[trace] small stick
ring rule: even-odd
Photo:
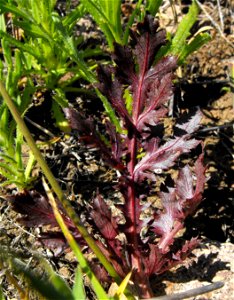
[[[220,281],[218,282],[217,282],[210,284],[209,285],[196,288],[183,292],[172,295],[169,295],[157,297],[149,299],[150,300],[182,300],[187,298],[196,296],[213,291],[214,290],[221,288],[224,286],[224,283]]]
[[[204,132],[218,130],[230,127],[234,126],[233,125],[233,123],[227,123],[229,124],[225,124],[217,126],[202,128],[197,131],[197,132],[201,133],[199,132]]]
[[[209,20],[210,20],[213,25],[217,30],[222,38],[233,48],[234,48],[233,42],[232,44],[225,36],[223,32],[218,23],[214,21],[214,20],[211,16],[207,11],[199,0],[195,0],[198,5],[204,13]]]
[[[217,0],[217,4],[218,10],[220,21],[220,27],[223,33],[224,29],[224,24],[223,17],[221,9],[220,0]]]

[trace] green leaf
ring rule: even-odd
[[[83,281],[83,276],[82,271],[80,266],[78,265],[77,269],[76,269],[74,285],[73,286],[72,292],[75,299],[76,300],[85,300],[86,298],[86,296]]]
[[[60,129],[61,130],[66,133],[70,132],[70,127],[68,122],[64,115],[64,114],[61,109],[61,107],[58,103],[58,102],[53,101],[52,106],[53,117],[55,118],[56,124]],[[53,98],[55,98],[54,96]]]
[[[8,128],[9,122],[9,111],[6,105],[5,104],[4,102],[2,105],[1,103],[0,110],[0,134],[4,133],[4,134],[8,135],[9,133],[8,129],[10,128]]]
[[[13,176],[17,177],[18,174],[17,167],[16,165],[12,166],[14,165],[10,165],[3,162],[0,162],[0,169],[2,173],[3,171],[5,175],[3,176],[7,175],[7,176],[5,177],[9,178],[13,178]],[[6,174],[10,174],[8,175]]]
[[[34,57],[40,60],[41,56],[39,55],[38,54],[36,50],[35,52],[35,49],[27,44],[24,44],[15,39],[8,34],[0,30],[0,37],[5,38],[5,40],[11,44],[12,45],[17,47],[17,48],[29,53],[30,54]]]
[[[40,8],[39,5],[39,3],[42,1],[38,1],[30,0],[31,5],[31,9],[30,10],[34,19],[38,24],[41,20],[42,15],[41,14],[43,13]]]
[[[176,33],[172,41],[172,44],[170,49],[170,53],[179,56],[183,48],[186,44],[186,40],[187,38],[190,34],[190,30],[196,21],[199,12],[199,8],[197,4],[193,1],[193,2],[189,9],[188,13],[184,16],[182,20],[178,26]]]
[[[43,277],[35,272],[29,269],[26,264],[25,264],[17,258],[13,258],[11,262],[14,270],[24,275],[30,283],[30,288],[34,289],[47,299],[52,300],[57,299],[61,300],[65,300],[69,299],[73,300],[74,298],[71,291],[67,286],[63,284],[63,280],[58,279],[58,274],[51,282],[51,278]]]
[[[7,181],[7,185],[9,181],[10,183],[10,184],[15,182],[15,175],[13,175],[1,168],[1,165],[0,167],[0,174],[6,179],[8,180],[3,182],[1,182],[0,186],[5,185],[6,185],[6,183]]]
[[[131,93],[130,95],[129,89],[125,89],[124,94],[123,96],[125,100],[125,104],[128,112],[131,116],[132,113],[133,99]]]
[[[56,88],[55,91],[55,95],[53,95],[53,99],[59,104],[59,106],[63,108],[68,107],[69,103],[67,99],[66,98],[65,94],[62,89]]]
[[[21,52],[17,49],[15,51],[15,64],[14,77],[16,81],[20,78],[21,75],[22,77],[23,69],[23,68],[21,56],[22,56]],[[17,85],[18,82],[16,82]]]
[[[193,38],[191,42],[184,47],[179,56],[179,64],[182,64],[188,56],[189,55],[200,48],[202,46],[211,40],[211,38],[210,34],[206,33],[200,33]]]
[[[106,13],[111,15],[114,12],[108,10],[107,2],[110,2],[105,0],[106,4],[102,1],[100,0],[96,1],[92,0],[81,0],[87,11],[91,14],[95,21],[99,26],[105,35],[109,46],[112,51],[113,49],[113,42],[116,41],[120,43],[121,43],[121,39],[118,36],[118,28],[114,28],[113,25],[106,14]],[[115,9],[118,8],[119,2],[119,0],[115,0],[117,1],[110,1],[111,5],[116,2],[117,2],[117,6],[115,6]],[[113,21],[117,23],[118,25],[118,21]]]
[[[39,25],[35,23],[31,23],[27,21],[17,21],[15,20],[14,22],[17,26],[21,28],[31,37],[38,38],[42,38],[50,42],[51,43],[53,43],[52,37]]]
[[[73,38],[66,35],[64,37],[64,44],[65,48],[68,52],[68,53],[71,57],[77,64],[78,65],[83,78],[92,83],[96,82],[96,79],[94,75],[89,69],[85,63],[79,55],[77,50],[74,44],[74,42]]]
[[[24,165],[23,167],[22,152],[22,146],[24,142],[22,133],[20,131],[18,127],[17,127],[16,131],[15,146],[15,158],[17,165],[17,169],[22,169],[23,171]]]
[[[63,278],[54,272],[50,275],[49,279],[52,284],[56,289],[59,293],[60,294],[64,295],[64,297],[68,297],[65,299],[70,299],[72,292],[68,285],[63,279]]]
[[[6,162],[10,165],[16,164],[14,165],[18,164],[17,163],[15,159],[16,158],[14,158],[8,154],[7,154],[3,152],[1,152],[0,155],[0,159],[4,160]],[[14,145],[12,145],[10,146],[14,148]]]
[[[0,16],[0,30],[4,31],[5,33],[6,30],[5,17],[2,13]]]
[[[31,174],[33,167],[34,166],[36,161],[34,156],[32,152],[30,150],[29,157],[24,173],[25,178],[26,182],[30,182],[33,178],[32,179]]]
[[[138,1],[134,10],[130,17],[128,22],[125,28],[125,30],[123,38],[123,43],[125,46],[128,42],[129,35],[130,29],[134,21],[136,14],[137,16],[140,12],[140,8],[143,1],[144,0],[138,0]]]
[[[0,286],[0,300],[5,300],[5,299],[2,289],[0,284]]]
[[[161,6],[163,0],[147,0],[146,6],[146,10],[153,16],[155,16],[156,15],[158,11],[160,6]]]
[[[71,33],[71,31],[76,23],[85,13],[85,9],[83,5],[81,4],[80,3],[77,7],[66,16],[64,18],[62,22],[63,25],[66,29],[67,27],[68,32]]]
[[[126,289],[130,279],[132,275],[132,271],[128,273],[123,280],[119,286],[116,292],[116,296],[122,297],[120,296],[123,295]]]
[[[21,8],[19,8],[13,4],[14,5],[5,2],[1,0],[0,3],[0,8],[1,12],[6,12],[6,13],[10,12],[21,18],[30,21],[28,22],[32,22],[34,21],[30,15],[25,9]]]
[[[5,61],[8,67],[12,67],[12,56],[11,49],[9,45],[9,43],[6,38],[3,38],[1,42],[4,58]]]
[[[123,31],[122,33],[121,16],[121,0],[109,1],[103,0],[99,0],[100,6],[100,7],[104,13],[109,23],[108,25],[116,42],[122,44],[122,37]]]

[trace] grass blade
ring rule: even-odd
[[[197,4],[193,1],[192,5],[190,7],[188,12],[183,18],[178,27],[175,35],[172,41],[172,45],[170,51],[173,54],[178,56],[181,51],[181,50],[184,46],[186,42],[187,37],[190,35],[190,30],[194,24],[196,22],[199,10],[199,8]]]
[[[15,46],[19,49],[24,51],[30,54],[34,57],[39,60],[41,59],[41,56],[36,53],[34,49],[27,44],[24,44],[10,36],[10,35],[1,30],[0,31],[0,37],[3,38],[8,41],[11,45]]]
[[[86,296],[83,283],[83,276],[82,271],[80,266],[78,266],[76,270],[75,277],[75,281],[73,287],[73,295],[76,300],[85,300],[86,298]]]
[[[150,12],[149,13],[154,16],[155,16],[158,11],[158,10],[161,5],[163,0],[148,0],[146,6],[146,10]]]
[[[187,57],[189,55],[193,52],[197,50],[202,46],[211,40],[211,36],[207,33],[200,33],[199,35],[195,36],[195,37],[190,43],[185,46],[180,54],[179,59],[179,63],[183,63],[184,61]]]
[[[1,286],[0,287],[0,300],[5,300],[5,299]]]
[[[54,286],[54,285],[48,278],[44,277],[44,278],[39,275],[34,271],[28,269],[26,265],[20,260],[17,258],[13,258],[11,261],[13,269],[17,272],[19,272],[25,276],[27,280],[30,284],[30,287],[34,289],[47,299],[52,300],[56,299],[65,300],[69,299],[74,300],[71,290],[66,285],[66,289],[64,284],[61,284],[61,279],[59,282],[59,286],[57,281],[57,286]]]
[[[44,178],[43,179],[43,185],[48,197],[49,201],[51,205],[56,219],[69,245],[73,251],[79,263],[82,270],[89,278],[93,288],[95,292],[99,299],[109,299],[103,288],[89,266],[80,248],[73,237],[66,225],[59,211],[55,200],[51,191]]]

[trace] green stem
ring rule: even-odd
[[[95,241],[89,234],[86,229],[81,222],[70,203],[65,197],[62,190],[59,185],[47,164],[39,150],[27,127],[18,110],[8,94],[2,82],[0,80],[0,92],[21,131],[25,138],[29,146],[41,168],[45,176],[49,182],[53,190],[62,204],[67,214],[74,223],[82,236],[105,268],[110,275],[117,283],[121,283],[121,279],[113,267],[106,258],[101,251],[97,245]]]
[[[63,219],[63,218],[60,213],[55,200],[51,191],[44,178],[42,178],[42,181],[46,192],[50,203],[52,207],[55,217],[67,241],[74,253],[78,261],[83,273],[85,273],[89,278],[93,288],[96,294],[99,299],[109,299],[109,298],[95,275],[92,271],[87,262],[81,250],[76,241],[70,232]],[[80,295],[75,295],[75,297],[77,296],[78,297]]]

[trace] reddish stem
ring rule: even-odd
[[[131,182],[128,188],[128,199],[127,208],[129,220],[128,235],[129,240],[128,241],[132,248],[131,253],[131,263],[132,268],[136,270],[135,279],[138,282],[140,290],[140,296],[144,298],[150,298],[153,294],[147,277],[144,273],[142,261],[139,249],[138,236],[137,228],[137,224],[139,220],[137,220],[138,216],[136,214],[136,205],[139,205],[136,193],[135,180],[134,175],[134,171],[136,163],[137,151],[138,153],[137,144],[137,139],[134,133],[130,143],[129,149],[130,155],[130,160],[128,165],[128,169],[130,176]],[[141,112],[142,106],[142,88],[146,71],[147,71],[149,58],[148,55],[149,39],[147,45],[147,49],[145,53],[143,68],[142,73],[139,79],[138,87],[136,95],[136,108],[133,115],[134,124],[136,125],[139,116]]]

